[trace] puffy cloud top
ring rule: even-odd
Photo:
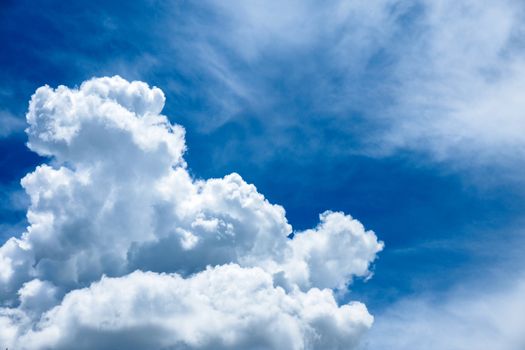
[[[140,82],[129,82],[117,76],[94,79],[83,83],[78,89],[40,87],[32,97],[27,115],[29,146],[35,152],[52,158],[50,164],[41,165],[21,180],[31,202],[27,215],[29,226],[20,238],[10,238],[0,249],[0,345],[21,349],[115,349],[187,349],[256,348],[325,349],[352,348],[373,320],[362,303],[337,304],[331,289],[345,288],[354,276],[368,276],[370,264],[382,247],[373,232],[365,230],[360,222],[342,213],[324,212],[316,228],[288,236],[292,231],[281,206],[270,203],[236,173],[217,179],[201,180],[190,177],[183,159],[185,148],[183,127],[171,124],[161,113],[165,99],[161,90]]]

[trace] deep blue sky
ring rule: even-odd
[[[309,12],[314,5],[309,2],[295,20],[277,13],[273,27],[272,16],[260,18],[206,3],[139,1],[96,1],[84,2],[3,0],[0,5],[0,109],[3,129],[0,141],[0,217],[3,239],[23,231],[26,202],[17,181],[43,160],[26,149],[22,123],[30,96],[41,84],[74,86],[91,77],[118,74],[129,80],[139,79],[161,88],[168,99],[163,113],[186,128],[188,149],[186,160],[196,177],[217,177],[236,171],[274,203],[282,204],[294,229],[312,228],[322,210],[342,210],[358,219],[387,245],[375,264],[375,276],[367,282],[356,281],[351,297],[366,301],[372,312],[379,311],[398,299],[415,294],[440,294],[466,281],[495,280],[508,265],[518,264],[515,249],[522,236],[520,225],[525,202],[518,170],[523,143],[501,143],[499,139],[484,139],[484,133],[465,124],[461,142],[446,143],[459,137],[448,129],[456,126],[433,121],[444,118],[456,101],[429,85],[455,89],[458,77],[442,67],[455,62],[454,45],[440,49],[452,59],[442,64],[424,57],[432,36],[425,2],[387,3],[387,17],[360,18],[352,13],[344,24],[320,27],[324,20]],[[494,74],[504,74],[496,63],[480,62]],[[431,121],[422,133],[421,120]],[[466,71],[466,83],[476,77]]]

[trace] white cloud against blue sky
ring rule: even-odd
[[[4,327],[0,332],[2,343],[11,348],[38,349],[83,347],[88,348],[241,348],[354,348],[362,333],[371,326],[373,318],[361,302],[338,305],[332,289],[344,290],[354,276],[369,276],[369,266],[383,246],[372,231],[366,231],[360,222],[339,212],[324,212],[320,224],[312,230],[294,232],[293,240],[288,237],[292,232],[281,206],[271,204],[235,172],[223,178],[204,180],[191,178],[182,157],[185,150],[184,128],[171,124],[161,113],[165,99],[161,90],[139,82],[129,82],[116,76],[86,81],[78,89],[41,87],[33,95],[27,113],[29,148],[43,156],[51,157],[51,165],[41,165],[23,178],[21,182],[31,201],[27,214],[29,226],[20,238],[10,238],[0,249],[1,317]],[[128,344],[131,334],[138,338],[135,345]],[[87,339],[78,346],[79,339]],[[148,274],[137,271],[155,271]]]
[[[70,348],[73,339],[86,338],[85,348],[116,346],[130,328],[136,330],[126,347],[161,348],[176,344],[200,348],[264,346],[278,348],[276,341],[302,348],[337,348],[338,344],[360,345],[368,349],[481,348],[522,349],[522,320],[514,311],[522,308],[518,295],[522,289],[525,196],[522,173],[525,144],[525,100],[524,3],[518,0],[308,1],[188,2],[144,0],[125,5],[109,0],[83,3],[46,0],[37,5],[23,0],[0,3],[0,246],[0,283],[3,312],[0,324],[4,341],[30,348]],[[223,291],[225,300],[235,298],[253,315],[253,324],[242,324],[245,315],[206,301],[189,313],[194,321],[212,313],[221,318],[231,314],[229,335],[220,324],[205,331],[193,322],[184,331],[140,308],[140,297],[173,301],[172,309],[189,308],[193,301],[168,289],[193,290],[200,300],[211,300],[221,283],[248,274],[245,289]],[[270,325],[257,332],[249,325],[266,323],[265,315],[247,301],[253,290],[261,293],[261,303],[283,327],[268,341]],[[106,289],[107,303],[86,311],[84,324],[73,315],[83,314],[82,305],[99,299]],[[92,325],[102,316],[115,333],[95,334]],[[311,300],[324,300],[329,316],[315,313]],[[333,345],[312,338],[313,333],[331,334]],[[131,291],[126,301],[116,302],[124,285]],[[143,291],[147,283],[158,283],[159,292]],[[110,318],[126,314],[131,324]],[[141,318],[151,326],[143,328],[135,318]],[[102,310],[114,304],[112,316]],[[314,288],[327,288],[320,297]]]

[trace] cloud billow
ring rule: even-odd
[[[186,148],[183,127],[171,124],[161,113],[165,100],[163,92],[142,82],[129,82],[117,76],[87,80],[77,89],[40,87],[32,97],[27,115],[30,150],[50,159],[49,164],[40,165],[21,180],[30,200],[27,216],[30,225],[20,238],[10,238],[0,249],[0,346],[18,349],[143,349],[228,349],[232,348],[347,349],[357,345],[362,334],[371,326],[373,318],[361,302],[338,305],[332,289],[345,289],[354,276],[369,276],[369,266],[383,246],[373,232],[365,230],[360,222],[340,212],[323,212],[318,227],[288,236],[292,231],[281,206],[272,204],[250,184],[234,173],[218,179],[200,180],[189,175],[183,156]]]

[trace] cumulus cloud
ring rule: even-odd
[[[271,275],[258,268],[242,268],[237,265],[225,265],[215,268],[211,268],[185,279],[178,275],[137,272],[118,278],[103,278],[89,287],[71,292],[63,299],[62,303],[45,314],[34,330],[30,330],[17,341],[26,346],[59,349],[108,349],[121,348],[138,349],[193,348],[204,349],[273,348],[302,349],[306,348],[333,349],[352,347],[361,334],[371,325],[372,318],[361,303],[353,303],[339,307],[328,290],[312,289],[305,293],[298,291],[287,294],[283,289],[274,287]]]
[[[165,99],[162,91],[141,82],[129,82],[116,76],[85,81],[78,89],[41,87],[33,94],[27,115],[30,149],[50,159],[49,163],[41,165],[22,179],[22,185],[30,198],[27,230],[18,238],[13,237],[0,247],[0,341],[7,346],[23,349],[110,348],[283,348],[302,349],[351,348],[357,344],[362,333],[371,326],[372,318],[362,303],[338,305],[331,289],[345,289],[354,276],[368,276],[370,264],[383,246],[372,231],[366,231],[360,222],[342,213],[328,211],[322,214],[317,228],[294,233],[282,207],[268,202],[262,194],[235,173],[222,178],[205,180],[192,178],[186,169],[184,131],[181,126],[171,124],[161,112]]]

